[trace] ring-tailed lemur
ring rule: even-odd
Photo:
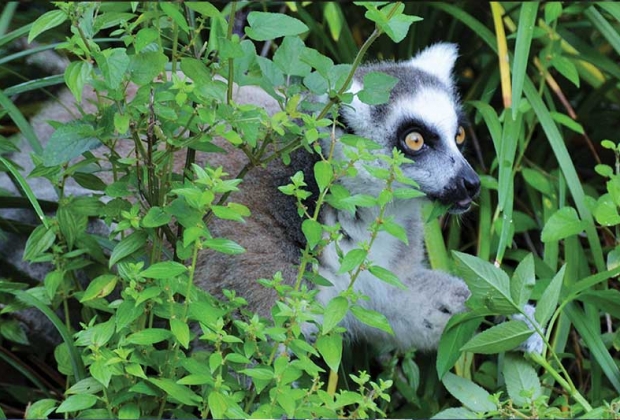
[[[451,212],[460,213],[468,210],[480,187],[479,178],[460,152],[465,138],[459,100],[451,75],[457,52],[454,44],[435,44],[408,61],[379,63],[361,66],[356,72],[351,89],[354,93],[362,89],[363,77],[369,72],[383,72],[398,79],[387,104],[373,106],[363,103],[356,97],[350,106],[343,106],[340,112],[347,131],[372,140],[382,146],[378,153],[390,155],[394,147],[415,162],[401,165],[403,173],[418,183],[421,190],[430,198],[451,205]],[[368,259],[395,273],[407,287],[406,291],[380,281],[367,271],[362,271],[355,284],[355,290],[371,297],[364,305],[385,315],[395,333],[393,337],[363,324],[350,315],[342,322],[352,337],[368,340],[391,340],[399,348],[434,349],[449,318],[454,314],[465,310],[465,302],[471,292],[460,278],[426,268],[421,211],[422,199],[396,200],[390,204],[384,216],[392,218],[407,230],[408,245],[385,232],[379,232]],[[301,221],[291,198],[279,193],[275,187],[288,183],[288,177],[301,168],[310,177],[314,158],[303,150],[296,155],[290,168],[276,162],[265,168],[256,168],[247,175],[239,192],[230,199],[246,205],[254,212],[243,227],[235,222],[220,220],[209,227],[214,235],[233,239],[247,249],[246,253],[233,256],[206,251],[199,258],[195,276],[203,288],[216,292],[224,288],[237,290],[256,309],[267,314],[276,297],[253,280],[262,277],[271,278],[276,271],[282,271],[285,280],[294,281],[300,254],[305,241],[300,229]],[[321,223],[328,225],[339,223],[343,238],[338,245],[344,254],[370,238],[369,227],[378,216],[378,208],[360,208],[353,214],[326,205],[322,210]],[[319,255],[319,274],[333,283],[333,287],[319,286],[318,298],[324,305],[350,284],[349,274],[337,274],[340,267],[335,244],[331,243]],[[385,184],[370,175],[360,163],[357,176],[339,181],[353,194],[379,195]],[[212,165],[223,164],[229,173],[235,173],[244,158],[240,152],[232,150],[223,160]],[[344,159],[342,145],[335,139],[335,158]],[[264,100],[267,110],[277,110],[277,104],[271,98]],[[379,166],[383,163],[378,159],[373,164]],[[323,146],[329,148],[328,139]]]

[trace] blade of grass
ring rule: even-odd
[[[7,292],[14,294],[17,298],[41,311],[52,323],[59,333],[66,344],[70,355],[70,360],[73,372],[76,382],[80,381],[86,377],[85,369],[82,360],[81,356],[77,349],[74,345],[73,340],[69,331],[62,321],[51,309],[38,299],[24,291],[19,290]]]
[[[597,9],[593,5],[584,11],[584,15],[605,38],[615,50],[620,55],[620,35],[614,28]]]
[[[30,30],[32,26],[32,23],[29,24],[21,27],[0,37],[0,47],[12,41],[29,33]]]
[[[607,377],[617,392],[620,393],[620,370],[601,339],[600,335],[595,332],[591,327],[586,317],[586,315],[575,303],[571,302],[565,306],[565,312],[587,345],[594,358],[599,364]]]
[[[14,369],[20,373],[26,378],[48,397],[53,399],[53,396],[50,391],[49,388],[42,383],[37,376],[32,373],[27,366],[9,351],[4,348],[5,347],[0,347],[0,360],[2,360]]]
[[[19,2],[7,2],[0,16],[0,36],[4,36],[17,9]]]
[[[0,107],[3,107],[20,130],[22,134],[26,139],[35,153],[41,156],[43,149],[34,131],[31,126],[23,115],[10,99],[5,95],[4,91],[0,89]]]
[[[18,181],[19,185],[26,195],[31,204],[38,216],[42,223],[49,229],[49,226],[45,217],[45,215],[34,193],[24,178],[14,166],[7,160],[0,156],[0,163],[6,166],[13,177]]]
[[[518,25],[512,73],[512,118],[516,119],[518,104],[521,98],[524,80],[527,75],[527,67],[529,59],[529,55],[539,2],[524,2],[521,6]]]
[[[59,85],[64,83],[64,75],[55,75],[29,81],[12,86],[4,90],[4,95],[9,96],[39,89],[51,86]]]
[[[496,36],[499,67],[503,102],[504,108],[509,108],[512,101],[512,92],[510,76],[509,57],[506,36],[502,19],[503,9],[498,2],[490,2],[491,11],[492,13]]]

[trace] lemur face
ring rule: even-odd
[[[457,52],[454,44],[437,44],[428,48],[409,61],[396,63],[386,62],[361,67],[356,74],[352,87],[353,91],[361,89],[363,77],[367,72],[382,72],[395,77],[399,80],[392,92],[388,103],[376,106],[364,104],[356,98],[349,109],[344,107],[342,113],[348,128],[358,135],[370,138],[384,147],[383,153],[390,154],[395,147],[414,162],[401,167],[404,173],[419,184],[420,189],[430,198],[451,206],[449,212],[460,213],[468,210],[480,187],[479,178],[462,154],[466,136],[463,117],[460,104],[451,75]]]

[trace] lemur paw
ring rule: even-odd
[[[512,320],[520,320],[526,323],[530,329],[535,332],[529,338],[519,345],[518,350],[522,351],[526,353],[535,353],[542,354],[544,347],[544,343],[543,339],[536,331],[535,327],[524,315],[519,313],[512,316]],[[534,319],[535,307],[528,304],[524,306],[524,311],[528,316],[529,318]],[[544,331],[537,323],[536,324],[540,329],[540,330]]]
[[[449,319],[454,315],[465,311],[466,309],[465,303],[471,294],[471,293],[465,283],[459,280],[460,281],[447,283],[445,289],[431,298],[434,300],[432,307],[431,312],[429,317],[432,325],[442,331]],[[430,328],[428,324],[426,328]]]

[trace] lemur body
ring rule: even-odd
[[[479,190],[479,179],[459,150],[463,134],[460,106],[451,75],[457,52],[453,44],[436,44],[407,62],[385,62],[359,67],[350,91],[360,91],[365,74],[374,70],[399,78],[386,105],[368,106],[356,98],[350,106],[343,106],[341,112],[347,131],[372,140],[383,147],[378,153],[390,155],[395,146],[415,162],[401,165],[404,174],[417,182],[428,197],[450,204],[454,213],[466,211]],[[379,280],[367,271],[362,271],[355,283],[355,290],[369,297],[364,306],[384,314],[390,322],[395,334],[391,337],[349,315],[342,321],[352,338],[389,340],[402,350],[413,347],[425,350],[436,348],[443,328],[452,315],[464,310],[469,291],[463,280],[445,273],[431,270],[425,267],[424,230],[420,207],[425,199],[396,200],[389,204],[384,217],[394,217],[394,221],[406,229],[408,241],[407,245],[385,231],[379,232],[369,255],[370,260],[393,272],[408,287],[405,291]],[[254,212],[245,226],[229,221],[218,221],[209,227],[214,235],[233,239],[248,250],[245,254],[232,256],[207,251],[200,256],[196,272],[199,286],[216,293],[225,288],[237,290],[256,309],[266,314],[273,304],[276,295],[253,281],[260,277],[271,278],[276,271],[282,271],[285,281],[293,282],[304,241],[300,227],[302,221],[295,210],[294,201],[278,192],[275,187],[288,182],[288,177],[300,169],[310,176],[314,157],[301,151],[289,168],[278,163],[251,171],[231,200],[247,205]],[[326,205],[322,210],[321,223],[329,225],[339,224],[343,236],[338,245],[344,254],[370,239],[369,227],[378,216],[378,208],[358,208],[355,215]],[[349,273],[339,274],[340,265],[335,243],[330,243],[319,256],[319,274],[331,282],[333,286],[319,286],[318,298],[324,305],[350,285]],[[370,175],[362,165],[356,165],[357,176],[339,181],[353,194],[379,195],[385,184]],[[222,164],[227,172],[234,173],[245,159],[241,152],[233,150],[219,162],[209,162],[214,166]],[[336,159],[345,159],[341,144],[337,139],[344,131],[337,130],[334,147]],[[262,105],[271,112],[277,109],[277,102],[265,94]],[[385,166],[378,158],[370,165]],[[325,151],[331,146],[328,139],[323,144]]]

